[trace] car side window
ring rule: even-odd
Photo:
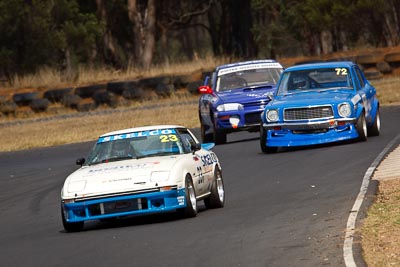
[[[196,144],[195,140],[193,138],[189,132],[185,130],[181,130],[181,128],[179,131],[181,139],[185,153],[187,153],[191,152],[191,146]]]
[[[364,79],[360,69],[358,68],[356,68],[354,69],[358,79],[358,83],[359,83],[357,87],[357,89],[363,88],[365,85]]]

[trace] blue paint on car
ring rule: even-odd
[[[201,94],[199,101],[199,117],[201,125],[201,136],[203,142],[213,142],[216,144],[221,144],[226,143],[226,136],[230,133],[240,131],[259,131],[260,115],[263,110],[265,105],[270,101],[270,96],[275,92],[277,83],[283,68],[281,64],[274,60],[254,60],[223,65],[216,67],[211,76],[205,78],[204,85],[199,87],[199,91]]]
[[[282,74],[277,86],[277,90],[271,101],[266,105],[261,117],[262,121],[260,127],[260,142],[261,150],[266,153],[276,152],[279,147],[304,146],[328,143],[352,139],[357,139],[364,142],[368,136],[378,136],[380,132],[379,101],[376,95],[376,90],[365,77],[360,68],[353,62],[344,61],[342,62],[328,62],[299,65],[287,68]]]

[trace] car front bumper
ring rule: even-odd
[[[185,198],[185,189],[174,189],[167,191],[118,196],[99,198],[70,203],[64,203],[62,200],[62,205],[65,219],[69,223],[86,221],[91,220],[103,219],[131,215],[135,215],[155,213],[173,211],[177,209],[186,207]]]
[[[280,147],[301,146],[322,144],[327,143],[347,140],[356,138],[359,136],[355,125],[356,119],[352,118],[348,119],[328,120],[308,123],[296,123],[274,124],[263,124],[263,126],[267,135],[266,140],[266,146],[275,147]]]
[[[238,111],[234,111],[216,112],[214,116],[215,124],[217,130],[231,132],[237,131],[250,130],[259,130],[259,126],[261,121],[261,114],[264,109],[258,108],[254,108],[248,109]]]

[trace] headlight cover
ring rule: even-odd
[[[243,110],[243,105],[239,103],[229,103],[225,104],[222,104],[217,106],[217,111],[221,112],[222,111],[230,111]]]
[[[338,112],[341,117],[350,117],[351,113],[352,113],[350,104],[348,103],[342,103],[338,105]]]
[[[170,171],[156,171],[151,173],[150,181],[153,182],[160,182],[167,181],[169,178]]]
[[[86,180],[82,180],[80,181],[70,182],[67,187],[67,191],[70,193],[76,193],[84,190],[86,185]]]
[[[279,115],[278,110],[274,109],[273,109],[266,111],[266,118],[268,122],[275,122],[279,120]]]

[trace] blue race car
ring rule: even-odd
[[[329,62],[299,65],[287,68],[282,74],[277,86],[277,90],[272,100],[266,106],[261,116],[262,122],[260,126],[260,142],[261,150],[266,153],[277,152],[279,147],[314,145],[352,139],[366,141],[368,136],[378,136],[380,132],[380,126],[379,103],[375,89],[365,77],[362,71],[355,63],[344,61],[342,62]]]
[[[207,76],[202,87],[201,85],[198,90],[201,94],[199,101],[199,116],[201,127],[201,136],[203,142],[212,142],[216,144],[221,144],[226,143],[228,133],[239,131],[259,131],[260,115],[269,100],[268,96],[273,94],[276,89],[276,85],[283,70],[283,66],[274,60],[256,60],[223,65],[216,68],[211,77]]]

